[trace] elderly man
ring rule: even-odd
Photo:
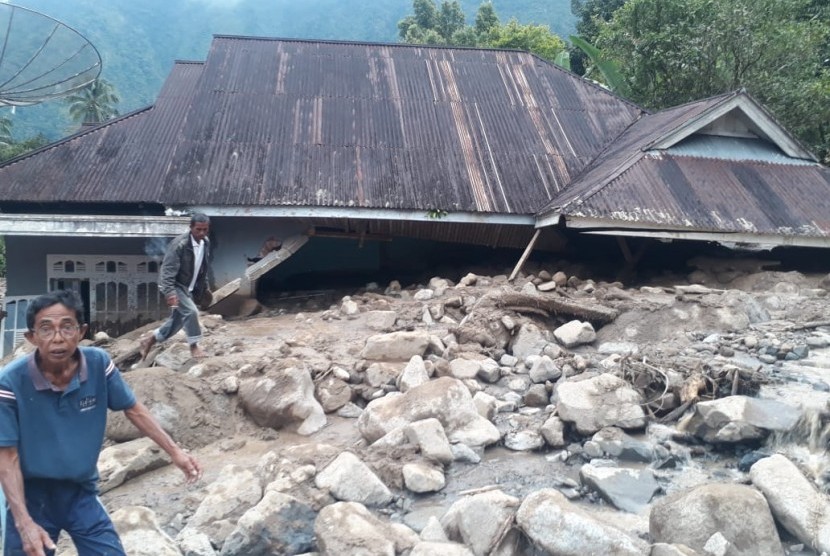
[[[205,357],[198,344],[202,337],[198,314],[197,300],[201,305],[211,296],[208,282],[210,250],[209,232],[210,220],[207,215],[197,213],[192,216],[189,231],[173,239],[168,246],[160,269],[160,291],[165,297],[168,306],[172,308],[171,314],[161,327],[140,341],[142,359],[146,359],[152,346],[159,342],[166,341],[184,327],[191,354],[194,358]]]
[[[83,304],[73,291],[61,291],[37,297],[28,307],[26,339],[36,347],[35,351],[8,364],[0,373],[0,482],[7,501],[4,555],[42,556],[53,549],[62,529],[69,534],[80,555],[125,555],[124,549],[109,517],[97,496],[97,461],[103,443],[108,409],[123,412],[136,428],[164,449],[189,482],[198,480],[202,473],[199,463],[175,443],[133,393],[106,352],[98,348],[78,346],[88,327],[83,322]]]

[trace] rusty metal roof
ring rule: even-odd
[[[179,128],[189,105],[189,100],[203,64],[180,62],[175,64],[155,106],[144,108],[92,128],[85,128],[81,132],[0,165],[0,201],[12,201],[52,203],[57,202],[99,202],[104,203],[163,202],[163,178],[168,169],[170,156],[174,150]]]
[[[570,222],[576,219],[588,219],[594,228],[661,229],[785,236],[830,237],[830,169],[811,161],[784,156],[774,144],[761,139],[692,135],[671,147],[663,149],[649,148],[678,127],[742,93],[735,92],[678,107],[642,117],[599,157],[593,165],[540,213],[560,213]]]
[[[215,36],[205,64],[176,63],[154,107],[57,143],[0,168],[1,199],[18,201],[155,202],[172,205],[357,207],[532,215],[558,193],[643,112],[640,108],[587,81],[527,53],[515,51]]]

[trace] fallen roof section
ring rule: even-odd
[[[680,239],[693,239],[776,245],[830,247],[830,170],[814,161],[815,157],[804,149],[742,90],[642,117],[597,159],[596,163],[539,213],[538,226],[555,225],[563,219],[568,227],[599,234]]]

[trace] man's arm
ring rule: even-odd
[[[132,407],[124,410],[126,416],[140,432],[151,439],[165,451],[171,458],[173,462],[184,474],[188,483],[196,482],[202,475],[202,468],[196,459],[185,451],[167,434],[148,410],[141,402],[137,402]]]
[[[55,545],[45,530],[32,519],[26,507],[22,473],[20,468],[18,451],[16,447],[0,447],[0,483],[8,505],[14,519],[15,525],[21,538],[25,554],[31,556],[44,556],[44,547],[50,550],[55,550]]]

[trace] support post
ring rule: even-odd
[[[541,228],[537,228],[533,236],[526,247],[523,253],[512,272],[508,280],[508,281],[512,282],[520,271],[533,249],[540,235],[542,230]]]

